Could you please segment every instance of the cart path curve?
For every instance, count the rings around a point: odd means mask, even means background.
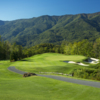
[[[73,83],[84,85],[93,87],[100,88],[100,82],[88,81],[75,79],[64,77],[57,76],[51,75],[43,75],[37,74],[37,76],[47,77],[50,78],[63,81]],[[13,66],[9,66],[11,67],[8,67],[8,71],[9,70],[16,73],[24,75],[22,74],[26,73],[28,72],[21,71],[17,69]]]

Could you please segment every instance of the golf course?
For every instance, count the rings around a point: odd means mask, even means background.
[[[7,69],[11,66],[15,66],[15,68],[21,71],[28,72],[37,73],[35,74],[40,74],[40,72],[45,72],[43,73],[48,72],[52,75],[55,75],[49,72],[52,72],[57,73],[70,74],[75,69],[86,68],[90,66],[83,66],[75,64],[72,64],[64,62],[64,61],[68,61],[83,62],[83,60],[87,59],[87,57],[80,55],[67,55],[55,53],[43,53],[45,54],[41,54],[35,55],[31,57],[25,58],[21,60],[15,62],[11,62],[8,60],[1,60],[0,63],[0,100],[99,100],[100,96],[100,88],[89,86],[73,83],[63,81],[50,78],[41,76],[44,75],[43,74],[40,76],[33,76],[24,78],[23,75],[19,74],[9,70]],[[70,76],[63,76],[63,75],[60,77],[64,77],[73,78]],[[98,81],[94,81],[94,82],[98,82],[99,83]],[[89,81],[92,81],[90,80],[86,79]],[[80,80],[82,79],[77,79]],[[90,65],[89,63],[88,65]],[[56,75],[57,77],[57,74]]]
[[[16,68],[22,70],[22,71],[31,72],[39,73],[40,72],[56,72],[65,73],[69,74],[74,68],[75,70],[75,67],[80,68],[83,66],[78,66],[74,64],[69,64],[63,61],[68,61],[72,60],[73,61],[80,62],[85,59],[87,58],[85,56],[75,55],[67,55],[67,56],[62,54],[54,53],[43,53],[45,54],[40,54],[27,58],[23,59],[22,61],[18,61],[11,64],[11,66],[16,66]]]

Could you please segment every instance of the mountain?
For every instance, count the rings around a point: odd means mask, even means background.
[[[50,16],[46,15],[38,17],[36,17],[29,19],[22,19],[11,21],[6,22],[4,21],[0,21],[0,34],[3,39],[6,40],[10,41],[11,43],[16,42],[16,43],[26,47],[36,45],[42,43],[56,43],[54,44],[60,43],[65,40],[71,42],[75,41],[79,41],[83,39],[87,39],[91,41],[93,41],[97,38],[100,37],[100,12],[96,12],[98,13],[88,14],[80,14],[72,15],[54,16]]]
[[[0,26],[5,24],[5,22],[1,20],[0,21]]]

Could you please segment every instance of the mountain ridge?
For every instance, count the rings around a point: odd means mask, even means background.
[[[15,42],[23,46],[31,46],[36,45],[42,43],[59,43],[63,41],[64,40],[71,42],[75,41],[79,41],[83,39],[87,39],[91,41],[93,41],[100,36],[100,12],[96,12],[98,13],[88,14],[81,14],[71,15],[53,16],[45,15],[37,17],[35,17],[28,19],[22,19],[11,21],[1,21],[0,19],[0,34],[3,39],[6,40],[10,41],[11,43]]]

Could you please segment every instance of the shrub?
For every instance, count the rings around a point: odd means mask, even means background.
[[[34,73],[25,73],[24,72],[23,77],[27,77],[37,75]]]

